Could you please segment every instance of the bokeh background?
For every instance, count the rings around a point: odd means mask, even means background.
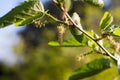
[[[13,25],[11,25],[5,28],[1,28],[0,31],[0,80],[68,80],[68,78],[72,72],[73,71],[81,66],[86,63],[96,58],[103,56],[96,53],[94,53],[84,57],[83,58],[78,60],[78,58],[81,58],[80,55],[86,52],[90,48],[78,47],[68,47],[70,48],[64,47],[52,47],[48,45],[48,42],[53,40],[57,40],[57,32],[56,28],[57,27],[52,24],[48,24],[44,27],[39,28],[35,27],[36,26],[32,24],[24,26],[16,27]],[[104,8],[97,8],[84,3],[81,0],[79,4],[77,1],[76,1],[72,3],[73,5],[69,13],[77,12],[80,15],[81,19],[81,25],[82,23],[84,29],[90,30],[92,29],[97,33],[99,34],[99,23],[105,11],[110,11],[114,18],[114,24],[120,25],[120,1],[118,0],[104,0],[105,4]],[[87,78],[83,79],[86,80],[120,80],[117,70],[117,67],[113,65],[111,68],[97,75]],[[1,17],[11,10],[11,9],[20,4],[20,2],[25,1],[23,0],[0,0],[0,17]],[[43,3],[46,10],[47,10],[48,8],[50,13],[57,17],[60,17],[59,11],[51,0],[41,0]],[[65,39],[72,37],[72,36],[68,30],[67,30],[65,34]]]

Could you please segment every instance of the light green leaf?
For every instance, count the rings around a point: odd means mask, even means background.
[[[65,2],[64,3],[67,11],[69,11],[71,9],[72,5],[72,1],[70,0],[64,0]]]
[[[28,0],[30,1],[26,1],[24,2],[18,6],[14,8],[9,12],[7,14],[0,18],[0,27],[4,27],[14,23],[18,26],[24,25],[27,24],[34,22],[34,20],[36,20],[42,17],[44,13],[44,9],[42,3],[38,0]]]
[[[116,28],[113,32],[112,34],[116,36],[119,36],[120,38],[120,27],[118,28]]]
[[[66,11],[69,11],[71,9],[72,5],[72,1],[70,0],[54,0],[59,3],[66,8]]]
[[[84,65],[72,73],[72,74],[69,79],[70,80],[78,80],[88,77],[92,76],[101,72],[111,67],[111,63],[110,59],[102,58],[101,59],[97,59],[90,62]]]
[[[76,39],[72,38],[67,40],[66,40],[62,43],[64,44],[59,44],[59,42],[57,41],[52,41],[47,44],[51,46],[66,47],[79,47],[85,45],[83,44],[78,42]]]
[[[100,22],[100,26],[102,30],[103,28],[103,30],[107,28],[108,26],[109,28],[109,26],[112,22],[113,21],[113,17],[109,12],[105,12],[103,17],[102,18]]]
[[[102,7],[104,6],[104,1],[102,0],[83,0],[86,2],[95,6]]]

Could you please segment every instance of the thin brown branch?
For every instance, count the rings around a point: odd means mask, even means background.
[[[70,21],[75,27],[76,28],[88,37],[96,43],[106,54],[107,55],[114,59],[114,60],[118,60],[118,58],[117,58],[110,53],[104,46],[99,43],[99,39],[97,42],[95,38],[90,35],[82,29],[79,28],[79,27],[73,20],[65,10],[63,6],[59,5],[60,4],[55,2],[57,0],[53,0],[58,6],[63,12],[65,12],[66,15]]]
[[[76,28],[84,34],[95,42],[107,55],[116,60],[119,60],[114,56],[105,48],[104,49],[104,45],[103,47],[99,42],[100,41],[96,41],[96,39],[95,39],[83,30],[79,28],[80,27],[76,25],[76,24],[69,15],[67,12],[66,15],[73,24],[75,27]]]

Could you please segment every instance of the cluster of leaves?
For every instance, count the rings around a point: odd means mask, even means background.
[[[56,24],[54,25],[60,26],[60,25],[62,26],[59,31],[60,31],[64,30],[61,28],[69,27],[69,29],[71,33],[74,37],[63,41],[63,43],[59,43],[58,41],[52,41],[48,43],[49,45],[53,46],[57,46],[62,47],[60,46],[67,47],[78,47],[87,46],[91,48],[92,48],[93,51],[98,52],[102,54],[105,53],[101,48],[100,46],[104,46],[102,45],[104,44],[102,39],[105,38],[110,35],[113,36],[120,36],[120,27],[115,25],[112,25],[113,17],[109,12],[105,12],[102,19],[101,20],[99,25],[101,30],[101,34],[99,37],[95,32],[91,31],[88,31],[84,30],[80,22],[80,18],[78,14],[76,12],[74,13],[73,14],[72,18],[70,17],[69,19],[69,16],[65,17],[66,19],[62,21],[51,15],[46,11],[45,11],[42,2],[38,0],[29,0],[27,1],[26,1],[21,4],[13,9],[8,13],[2,17],[0,19],[0,26],[1,28],[9,25],[14,24],[17,26],[20,26],[32,23],[34,23],[38,26],[41,26],[45,24],[50,22],[54,22]],[[70,80],[75,80],[82,79],[86,77],[92,76],[103,71],[103,70],[107,69],[111,67],[111,60],[108,58],[100,58],[102,59],[97,59],[90,62],[84,65],[78,69],[74,72],[72,74],[69,79]],[[63,10],[64,6],[66,9],[66,11],[69,11],[71,7],[71,0],[52,0],[58,4],[60,4],[59,7]],[[94,6],[103,7],[104,3],[104,1],[102,0],[83,0],[83,1],[88,3],[94,5]],[[71,19],[72,19],[73,23],[75,25],[70,25],[68,24]],[[60,34],[64,33],[65,32],[60,32]],[[88,35],[90,36],[87,36]],[[119,61],[118,62],[119,64]]]

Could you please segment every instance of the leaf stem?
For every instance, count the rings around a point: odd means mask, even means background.
[[[110,53],[105,47],[104,49],[104,45],[103,47],[99,42],[100,41],[96,41],[96,39],[95,39],[90,35],[83,30],[78,27],[80,26],[77,26],[77,25],[72,19],[67,12],[65,13],[68,18],[73,24],[75,27],[76,28],[84,34],[94,41],[106,54],[115,60],[118,60],[118,58],[117,58]]]
[[[45,13],[44,14],[50,18],[53,22],[56,22],[61,24],[68,25],[66,23],[58,19],[53,16],[49,15],[51,14]]]

